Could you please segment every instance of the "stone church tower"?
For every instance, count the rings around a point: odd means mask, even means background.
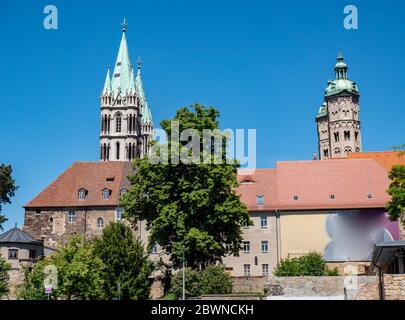
[[[339,52],[334,70],[336,79],[332,81],[328,81],[328,85],[325,91],[324,103],[322,104],[316,117],[318,136],[318,143],[319,159],[323,159],[344,157],[350,152],[362,152],[360,121],[359,111],[360,113],[359,99],[360,95],[356,83],[348,79],[348,68],[344,61],[343,54]]]
[[[137,73],[135,77],[134,68],[130,60],[126,38],[126,24],[125,19],[122,25],[122,37],[117,57],[112,76],[110,76],[110,69],[108,68],[104,86],[100,99],[101,119],[100,146],[100,161],[131,161],[144,155],[149,152],[149,143],[153,138],[153,124],[151,112],[143,88],[141,76],[141,59],[137,60]]]

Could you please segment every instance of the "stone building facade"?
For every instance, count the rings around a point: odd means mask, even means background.
[[[320,108],[316,118],[318,137],[318,145],[319,159],[337,158],[344,157],[350,152],[362,152],[362,146],[360,122],[360,109],[359,100],[360,94],[358,89],[356,83],[348,79],[348,68],[344,61],[343,55],[339,52],[336,65],[334,69],[336,79],[332,81],[328,81],[328,85],[325,91],[324,102]]]
[[[137,59],[137,72],[136,76],[130,58],[126,38],[126,23],[124,19],[121,41],[112,76],[110,76],[110,69],[108,68],[104,86],[100,98],[101,123],[100,140],[100,161],[129,161],[142,156],[149,152],[149,144],[153,138],[153,124],[151,112],[143,87],[141,75],[141,60]]]

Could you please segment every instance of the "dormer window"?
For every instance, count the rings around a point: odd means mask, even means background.
[[[111,194],[111,190],[107,188],[106,188],[102,190],[102,198],[105,199],[109,199],[109,198]]]
[[[106,182],[114,182],[115,177],[107,177],[106,180]]]
[[[264,197],[263,195],[259,195],[256,197],[256,201],[258,205],[263,205],[264,203]]]
[[[294,195],[293,198],[295,201],[299,200],[299,196],[298,195]]]
[[[78,191],[78,198],[79,200],[83,200],[87,197],[87,193],[88,193],[86,189],[82,188],[81,187]]]
[[[123,189],[120,189],[120,196],[122,196],[129,191],[125,188],[121,188]]]
[[[335,199],[335,195],[333,193],[331,196],[330,194],[330,199],[334,200]]]
[[[372,194],[370,193],[366,196],[370,199],[372,199]]]

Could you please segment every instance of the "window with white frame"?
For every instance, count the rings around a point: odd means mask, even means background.
[[[268,224],[267,217],[266,215],[262,215],[260,218],[260,222],[261,228],[267,228]]]
[[[245,253],[249,253],[250,251],[250,241],[243,241],[243,249]]]
[[[76,215],[75,211],[71,210],[68,213],[68,222],[70,223],[74,223],[76,220]]]
[[[104,219],[100,217],[97,219],[97,227],[99,228],[103,228],[104,226]]]
[[[267,240],[263,240],[262,242],[261,240],[261,250],[263,253],[267,253],[268,251],[268,242]]]
[[[122,220],[123,210],[122,208],[116,208],[115,216],[115,220],[118,222]]]
[[[244,276],[250,276],[251,272],[250,268],[250,264],[244,264]]]
[[[102,198],[104,199],[108,199],[110,197],[111,191],[110,189],[106,188],[102,190]]]
[[[262,264],[262,275],[264,276],[268,276],[269,274],[269,265],[267,264]]]
[[[258,195],[256,199],[257,200],[257,204],[259,205],[263,205],[264,203],[264,196],[262,195]]]
[[[87,194],[87,190],[83,188],[80,188],[78,191],[78,198],[79,200],[83,200],[85,199]]]

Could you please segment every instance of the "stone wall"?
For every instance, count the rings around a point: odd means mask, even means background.
[[[270,296],[297,297],[335,297],[339,296],[344,297],[349,300],[376,300],[379,298],[378,291],[378,278],[375,276],[333,276],[311,277],[232,277],[233,287],[233,293],[263,293],[264,291]]]
[[[384,277],[384,299],[387,300],[405,300],[405,274],[385,274]]]
[[[92,238],[101,235],[102,229],[97,226],[97,218],[102,217],[106,226],[110,221],[115,221],[115,207],[89,208],[71,208],[48,209],[34,210],[27,209],[25,213],[25,220],[23,230],[31,235],[36,239],[40,239],[44,241],[44,245],[56,249],[65,245],[74,234],[86,235],[86,237]],[[76,218],[74,222],[68,222],[68,210],[73,210],[76,214]]]
[[[268,277],[264,276],[253,276],[251,277],[232,277],[233,291],[233,293],[237,294],[240,293],[263,293],[263,291],[268,281]]]

